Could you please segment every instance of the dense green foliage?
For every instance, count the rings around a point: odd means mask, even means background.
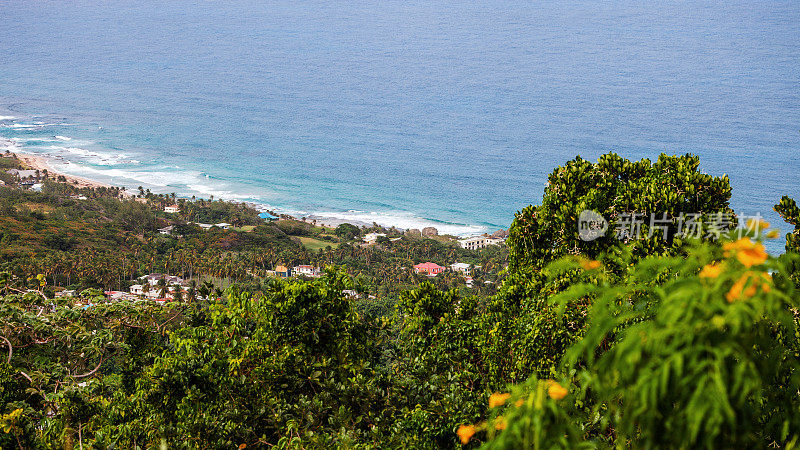
[[[630,162],[610,153],[594,164],[578,159],[553,172],[541,205],[520,211],[514,221],[508,246],[470,252],[443,238],[433,240],[382,229],[326,228],[288,218],[254,222],[247,228],[203,231],[189,223],[200,217],[247,225],[254,211],[217,202],[181,200],[140,191],[147,202],[118,199],[116,193],[88,193],[86,201],[63,197],[70,189],[55,184],[40,194],[0,188],[2,232],[0,287],[0,348],[9,350],[0,364],[0,447],[5,448],[329,448],[580,448],[712,448],[793,447],[800,436],[800,384],[796,247],[779,258],[768,257],[755,234],[745,240],[722,232],[720,241],[654,237],[619,241],[612,235],[587,243],[578,237],[577,216],[588,208],[612,219],[624,212],[679,214],[729,212],[729,180],[699,173],[697,157],[660,157],[657,162]],[[202,294],[167,303],[107,301],[95,287],[118,287],[154,269],[203,280]],[[413,273],[410,266],[424,259],[443,264],[461,261],[483,266],[475,280],[499,282],[468,290],[453,272],[430,279]],[[264,276],[277,263],[327,265],[322,278],[279,280]],[[785,198],[776,208],[795,227],[800,210]],[[55,285],[83,290],[80,298],[50,298]],[[391,238],[372,245],[358,242],[365,231],[386,232]],[[300,238],[335,244],[312,252]],[[164,214],[162,205],[179,203],[179,214]],[[159,235],[154,229],[172,223],[173,235]],[[122,216],[142,214],[136,224]]]
[[[615,231],[623,214],[639,214],[647,216],[640,229],[647,239],[626,238],[620,242],[630,244],[633,253],[641,255],[655,254],[682,244],[682,238],[675,239],[680,226],[676,219],[681,214],[702,213],[707,217],[713,213],[732,213],[728,203],[732,193],[728,177],[716,177],[700,172],[698,156],[669,156],[662,154],[654,164],[645,159],[633,163],[613,153],[601,156],[597,163],[592,163],[579,157],[558,168],[550,175],[541,205],[528,207],[518,213],[511,227],[508,242],[511,249],[510,266],[512,270],[539,267],[562,256],[580,253],[592,258],[620,243]],[[580,213],[585,210],[594,211],[610,222],[610,230],[602,237],[592,241],[582,241],[579,236],[578,221]],[[652,237],[648,220],[651,213],[672,220],[666,231],[653,227]]]
[[[453,242],[407,237],[379,245],[361,246],[359,233],[339,238],[332,230],[289,219],[268,222],[258,217],[258,212],[245,205],[222,201],[180,200],[182,211],[205,211],[231,223],[244,216],[243,222],[259,221],[245,229],[223,229],[214,227],[206,231],[182,218],[183,214],[167,214],[160,210],[165,198],[152,195],[145,203],[128,198],[120,200],[117,191],[79,190],[68,184],[46,181],[42,193],[14,189],[0,186],[0,269],[13,273],[22,282],[38,274],[46,275],[50,285],[82,290],[89,287],[124,290],[140,276],[154,272],[170,273],[187,278],[213,279],[216,284],[226,285],[235,282],[258,289],[270,270],[279,264],[289,265],[308,264],[323,267],[330,264],[345,265],[353,277],[360,276],[365,292],[393,302],[403,290],[417,285],[426,279],[413,273],[412,265],[429,260],[444,265],[459,261],[483,266],[476,274],[476,291],[493,291],[493,285],[484,285],[482,281],[495,281],[506,263],[505,247],[488,248],[477,252],[462,249]],[[309,250],[298,240],[306,235],[338,245],[317,251]],[[463,277],[447,275],[434,280],[442,287],[465,286]],[[161,234],[155,230],[173,224],[173,235]],[[80,194],[87,199],[73,198]]]

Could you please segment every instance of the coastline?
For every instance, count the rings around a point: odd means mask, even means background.
[[[131,187],[122,185],[117,186],[91,178],[69,174],[53,168],[49,157],[42,155],[33,154],[22,151],[17,146],[7,145],[1,150],[8,150],[15,155],[23,165],[33,170],[46,171],[52,177],[63,176],[69,184],[81,188],[98,188],[123,187],[127,189],[119,191],[126,198],[134,198],[136,193],[132,190],[126,190]],[[283,214],[296,220],[329,228],[335,228],[340,225],[346,223],[359,227],[370,227],[374,224],[365,220],[360,217],[351,219],[340,217],[334,217],[323,214],[312,214],[305,216],[300,216],[296,214]],[[428,227],[436,227],[439,234],[466,237],[492,232],[489,230],[461,233],[450,233],[445,230],[439,229],[432,222]],[[395,224],[381,223],[386,228],[394,228],[403,231],[414,228],[421,229],[427,227],[424,225],[417,227],[410,227],[406,224],[394,223]],[[241,203],[247,204],[259,210],[270,211],[248,201],[241,201]]]
[[[80,188],[110,188],[115,186],[110,184],[87,178],[68,174],[54,169],[48,162],[48,158],[43,156],[26,153],[9,149],[23,164],[32,170],[47,171],[51,177],[59,176],[63,176],[70,184]],[[120,192],[128,198],[134,195],[126,190]]]
[[[54,169],[49,163],[49,157],[22,152],[16,149],[10,148],[9,151],[14,154],[26,166],[33,170],[47,171],[51,177],[59,176],[63,176],[70,184],[80,188],[109,188],[115,186],[110,184],[89,178],[70,174]],[[346,223],[359,227],[370,227],[374,223],[369,223],[362,220],[340,218],[314,214],[303,217],[287,215],[296,220],[329,228],[335,228],[340,225]],[[122,190],[121,194],[128,198],[136,197],[134,191]],[[409,229],[395,225],[382,225],[386,228],[395,228],[402,231]],[[482,234],[480,233],[469,233],[465,234],[455,234],[452,236],[465,237]],[[258,209],[258,205],[253,204],[250,202],[240,202]],[[448,233],[442,233],[442,230],[437,230],[444,235],[448,235]]]

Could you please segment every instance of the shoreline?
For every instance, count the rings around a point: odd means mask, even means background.
[[[51,178],[63,176],[70,185],[81,188],[98,188],[125,187],[126,190],[119,191],[126,198],[135,198],[135,192],[127,190],[127,186],[117,186],[90,178],[69,174],[53,168],[47,156],[31,154],[21,151],[17,148],[5,147],[19,159],[21,163],[33,170],[47,171]],[[339,225],[346,223],[359,227],[369,227],[374,224],[355,219],[350,220],[338,217],[332,217],[316,214],[312,214],[302,217],[289,214],[283,214],[296,220],[329,228],[335,228]],[[483,232],[456,234],[451,235],[459,237],[467,237],[492,232],[487,230]],[[398,225],[382,224],[384,228],[395,228],[401,231],[409,229]],[[262,210],[257,205],[247,201],[234,201],[249,205],[255,209]],[[441,235],[450,234],[437,229]]]
[[[49,177],[52,178],[63,176],[69,184],[81,188],[102,188],[123,187],[121,186],[116,186],[96,180],[69,174],[53,169],[48,162],[48,158],[43,156],[26,153],[11,149],[9,149],[23,165],[27,166],[32,170],[47,171]],[[120,192],[126,197],[133,197],[133,194],[124,189]]]

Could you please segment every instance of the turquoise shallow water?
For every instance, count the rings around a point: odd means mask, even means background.
[[[435,225],[445,232],[466,233],[507,227],[517,209],[540,200],[547,173],[576,154],[591,159],[612,149],[629,158],[656,158],[659,153],[698,153],[705,172],[731,175],[736,211],[777,219],[771,209],[783,193],[800,197],[800,10],[794,2],[656,2],[651,6],[637,2],[457,2],[401,1],[297,2],[293,1],[187,2],[85,2],[14,1],[0,3],[0,110],[3,145],[56,157],[59,169],[133,187],[141,185],[157,191],[255,201],[286,212],[324,215],[412,227]]]

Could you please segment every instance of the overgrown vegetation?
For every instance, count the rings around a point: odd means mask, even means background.
[[[586,208],[605,214],[614,228],[622,213],[700,213],[704,218],[729,211],[729,180],[699,173],[697,157],[660,157],[657,162],[631,162],[609,154],[595,164],[578,159],[554,171],[541,205],[523,209],[512,224],[507,271],[503,247],[473,253],[447,243],[409,236],[368,246],[355,241],[363,230],[341,227],[334,230],[287,219],[258,224],[251,232],[214,229],[202,232],[145,204],[152,229],[129,229],[117,213],[136,202],[101,197],[74,203],[52,194],[2,190],[3,223],[13,237],[2,249],[7,271],[0,278],[0,336],[10,352],[1,367],[2,448],[149,448],[161,446],[188,448],[628,448],[793,448],[800,436],[800,385],[796,240],[790,238],[785,256],[767,256],[761,241],[775,236],[764,223],[741,236],[733,220],[720,230],[719,240],[681,238],[601,239],[591,242],[580,240],[576,217]],[[225,277],[234,282],[222,295],[165,304],[109,302],[96,290],[84,290],[85,299],[51,299],[48,290],[74,276],[87,286],[114,286],[155,268],[173,273]],[[483,265],[484,276],[500,283],[497,290],[465,289],[455,274],[428,279],[412,274],[409,263],[427,258],[443,264],[458,260]],[[262,272],[276,263],[302,262],[329,266],[322,278],[281,280],[262,277]],[[800,211],[792,200],[784,197],[776,208],[795,227]],[[169,220],[183,227],[176,236],[162,236],[151,230]],[[311,252],[295,239],[300,237],[339,245]],[[68,264],[88,269],[70,277]],[[108,269],[88,271],[105,259]],[[28,204],[49,205],[48,211],[23,206]],[[377,294],[353,299],[351,291]]]

